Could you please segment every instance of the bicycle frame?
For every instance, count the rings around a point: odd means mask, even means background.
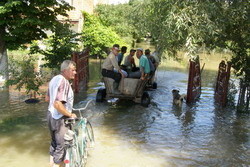
[[[89,100],[84,108],[79,108],[77,109],[73,108],[73,111],[78,111],[79,113],[79,118],[73,119],[75,118],[70,118],[66,119],[65,123],[69,125],[73,135],[73,137],[69,144],[66,147],[66,154],[64,162],[65,163],[65,167],[81,167],[86,164],[87,154],[87,147],[88,147],[87,143],[90,142],[94,142],[94,137],[92,128],[91,124],[86,120],[88,119],[83,117],[81,111],[82,111],[86,110],[88,106],[94,100]],[[89,131],[91,131],[91,135],[90,133]]]

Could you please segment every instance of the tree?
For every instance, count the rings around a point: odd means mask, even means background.
[[[99,4],[95,10],[95,13],[98,17],[103,25],[105,26],[112,27],[121,37],[131,36],[135,30],[133,24],[130,24],[130,22],[129,15],[133,7],[132,5],[127,4],[109,5],[104,4]]]
[[[77,43],[81,40],[79,39],[80,35],[79,33],[75,33],[71,30],[70,29],[70,25],[66,23],[59,23],[55,25],[55,32],[47,38],[41,41],[41,39],[39,42],[35,41],[32,44],[30,48],[30,52],[31,54],[38,53],[44,55],[43,61],[44,59],[46,63],[43,65],[50,68],[52,68],[59,69],[62,62],[67,59],[70,59],[73,51],[75,51],[79,49],[79,43]],[[38,46],[42,44],[46,47],[45,48],[41,48]]]
[[[125,45],[126,44],[116,32],[112,30],[113,29],[102,24],[98,18],[98,17],[89,14],[85,12],[83,12],[84,16],[84,23],[82,37],[84,47],[89,48],[90,48],[90,54],[93,55],[98,55],[104,57],[108,56],[107,55],[107,53],[106,53],[111,46],[116,43],[121,45]]]
[[[8,86],[11,85],[15,85],[17,90],[20,91],[21,91],[22,88],[25,88],[26,94],[30,94],[30,98],[36,98],[36,94],[39,93],[39,87],[44,83],[42,73],[36,71],[35,68],[35,59],[30,57],[31,56],[25,56],[20,60],[15,60],[14,58],[10,57],[10,63],[9,68],[10,78],[6,81],[6,85]]]
[[[213,4],[209,3],[209,0],[200,1],[198,0],[186,1],[164,0],[146,0],[141,3],[137,3],[139,9],[145,9],[142,11],[134,11],[136,17],[137,17],[136,21],[134,25],[142,31],[150,33],[154,41],[157,50],[161,53],[165,52],[169,55],[175,56],[178,50],[182,49],[186,50],[189,56],[193,57],[197,57],[197,52],[201,45],[211,37],[215,35],[214,33],[215,26],[212,21],[211,18],[214,14],[208,11],[215,11],[218,9]]]
[[[250,23],[250,0],[240,1],[231,1],[221,2],[221,16],[224,17],[217,21],[218,27],[220,31],[216,39],[216,41],[219,47],[226,48],[232,51],[233,55],[232,56],[232,66],[235,70],[237,76],[243,77],[246,82],[250,83],[250,40],[249,35],[250,37],[250,31],[249,27]]]
[[[58,22],[57,17],[59,15],[67,16],[66,12],[73,8],[69,4],[64,1],[50,0],[1,0],[0,3],[0,70],[2,73],[4,79],[8,79],[8,74],[7,70],[8,66],[7,49],[16,49],[24,44],[30,43],[33,40],[38,40],[46,37],[46,31],[50,30],[54,31],[54,25]]]
[[[250,31],[249,27],[250,23],[250,0],[239,0],[235,1],[231,0],[194,0],[186,1],[164,0],[145,0],[138,4],[138,8],[144,8],[143,12],[135,10],[134,15],[138,18],[135,26],[142,31],[148,31],[152,36],[156,45],[156,49],[161,53],[165,51],[170,55],[175,55],[179,49],[185,49],[189,56],[195,58],[200,47],[205,45],[208,49],[218,48],[229,49],[233,53],[231,62],[237,76],[240,76],[246,84],[242,84],[249,88],[250,78]],[[250,105],[249,95],[246,104]],[[242,96],[246,96],[244,92]]]

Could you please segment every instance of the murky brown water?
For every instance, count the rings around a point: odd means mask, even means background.
[[[90,120],[94,128],[96,139],[96,147],[90,152],[87,167],[171,167],[188,166],[192,167],[201,166],[224,166],[228,167],[235,166],[250,166],[250,119],[249,114],[243,113],[238,113],[232,108],[222,109],[214,105],[213,92],[213,81],[216,76],[215,67],[208,70],[203,70],[203,82],[202,95],[199,101],[192,105],[183,104],[182,108],[177,108],[172,105],[171,89],[178,88],[181,93],[186,93],[187,73],[184,65],[178,63],[168,62],[165,66],[158,70],[157,77],[158,89],[154,91],[149,92],[152,99],[151,105],[147,108],[141,106],[128,101],[119,102],[118,104],[102,103],[91,106],[86,115]],[[42,102],[38,104],[30,105],[24,103],[25,96],[21,96],[16,92],[9,92],[1,90],[0,96],[0,166],[17,167],[44,167],[48,166],[48,148],[50,140],[45,118],[48,103]],[[98,74],[98,63],[91,63],[91,73],[88,92],[78,97],[76,107],[82,106],[87,99],[95,99],[95,94],[100,85],[96,84],[101,80]]]

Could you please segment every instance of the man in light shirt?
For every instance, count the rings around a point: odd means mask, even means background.
[[[76,66],[75,62],[69,60],[65,60],[61,65],[61,74],[57,75],[53,77],[49,84],[48,92],[47,94],[46,101],[49,101],[49,105],[48,110],[47,119],[50,132],[52,141],[50,147],[50,165],[53,167],[59,167],[63,166],[63,164],[65,153],[65,149],[64,136],[68,129],[65,125],[64,119],[68,117],[76,118],[76,115],[72,113],[73,102],[74,98],[74,94],[69,81],[70,80],[74,79],[76,72]]]
[[[148,75],[149,77],[150,71],[150,67],[149,62],[146,56],[144,55],[143,54],[143,50],[142,48],[138,48],[136,51],[136,55],[139,60],[139,68],[141,69],[135,72],[129,73],[129,78],[137,78],[143,80],[147,79]]]
[[[102,73],[103,77],[106,77],[111,78],[115,80],[114,85],[114,89],[117,90],[119,85],[119,83],[122,77],[126,77],[126,73],[120,69],[119,64],[118,66],[117,56],[120,50],[118,44],[114,44],[112,48],[112,50],[106,59],[105,59],[103,64],[102,65]]]

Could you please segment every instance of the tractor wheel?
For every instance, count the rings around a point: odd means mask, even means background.
[[[96,95],[96,102],[103,102],[106,96],[106,89],[101,89],[103,88],[99,89]]]
[[[148,92],[144,91],[146,92],[143,92],[143,94],[141,98],[141,105],[145,107],[149,107],[148,106],[150,103],[150,98]]]

